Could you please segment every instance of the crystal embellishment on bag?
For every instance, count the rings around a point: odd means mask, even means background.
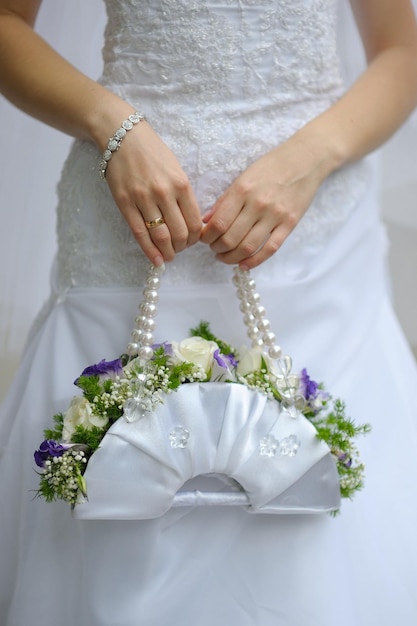
[[[301,445],[300,440],[293,434],[280,440],[276,439],[273,435],[269,434],[264,437],[260,440],[259,456],[274,457],[278,454],[284,456],[292,457],[296,455]]]
[[[125,420],[129,423],[133,423],[146,416],[146,411],[139,400],[135,398],[128,398],[124,405],[123,416]]]
[[[277,454],[280,446],[280,442],[273,435],[269,434],[262,438],[260,442],[259,453],[260,456],[273,457]]]
[[[301,444],[300,440],[296,437],[297,436],[293,434],[281,440],[280,445],[280,451],[281,455],[285,456],[289,456],[291,457],[296,455],[298,451]]]
[[[190,432],[186,428],[182,426],[176,426],[169,434],[169,438],[171,447],[176,448],[184,448],[188,445],[188,441],[190,436]]]

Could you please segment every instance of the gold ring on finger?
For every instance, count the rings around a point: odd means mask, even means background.
[[[166,223],[163,217],[161,216],[162,217],[158,217],[153,220],[147,221],[145,219],[145,224],[147,229],[150,230]]]

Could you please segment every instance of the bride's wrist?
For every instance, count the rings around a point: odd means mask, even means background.
[[[106,93],[100,99],[95,108],[91,111],[88,123],[90,139],[95,143],[100,153],[103,153],[107,147],[109,140],[121,125],[123,121],[128,119],[130,115],[135,113],[135,108],[114,94],[104,90]]]
[[[349,159],[344,149],[337,132],[330,125],[324,123],[324,115],[315,119],[308,123],[293,136],[295,140],[302,142],[304,152],[307,158],[310,158],[316,170],[321,183],[331,174],[347,163]]]
[[[146,120],[145,114],[141,111],[136,110],[130,105],[117,96],[106,91],[104,97],[100,100],[96,110],[92,111],[89,121],[90,135],[92,140],[96,145],[100,153],[98,161],[98,173],[101,178],[105,178],[108,164],[119,149],[127,134],[137,125],[141,122]]]
[[[105,149],[102,154],[98,164],[98,168],[99,176],[103,179],[106,177],[107,167],[115,152],[117,152],[119,149],[128,132],[141,122],[146,121],[145,115],[142,112],[136,111],[130,114],[125,120],[123,120],[109,140]]]

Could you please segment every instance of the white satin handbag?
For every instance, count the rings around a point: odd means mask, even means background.
[[[234,281],[253,349],[260,351],[262,364],[268,363],[268,380],[272,379],[279,390],[279,400],[255,385],[243,374],[231,378],[232,365],[220,376],[217,360],[209,380],[181,383],[176,390],[158,397],[158,402],[153,404],[143,394],[146,372],[152,362],[155,349],[153,335],[161,270],[151,267],[132,340],[128,347],[128,353],[142,368],[135,394],[126,402],[123,416],[111,425],[94,454],[90,457],[83,477],[86,487],[85,494],[73,508],[74,518],[86,520],[102,519],[135,520],[155,518],[178,506],[240,506],[250,513],[289,514],[330,512],[339,509],[341,500],[340,475],[337,465],[337,455],[318,435],[315,425],[305,414],[306,398],[300,393],[299,379],[291,373],[291,360],[282,354],[276,343],[249,272],[235,270]],[[207,476],[207,485],[216,484],[216,491],[201,488]]]

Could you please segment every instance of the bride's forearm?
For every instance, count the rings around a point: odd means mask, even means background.
[[[378,55],[371,63],[368,68],[339,101],[321,115],[309,123],[297,133],[297,138],[317,153],[321,163],[324,176],[345,164],[358,159],[371,152],[382,144],[399,128],[416,106],[417,102],[417,45],[391,48]]]
[[[385,142],[402,124],[417,104],[417,26],[411,0],[350,0],[368,60],[368,68],[337,103],[302,129],[295,138],[302,142],[315,157],[320,175],[325,177],[334,170],[371,152]]]
[[[117,126],[133,110],[123,100],[83,74],[64,59],[33,31],[29,23],[16,14],[0,11],[0,57],[1,61],[0,90],[12,103],[30,115],[72,136],[93,141],[102,149]]]

